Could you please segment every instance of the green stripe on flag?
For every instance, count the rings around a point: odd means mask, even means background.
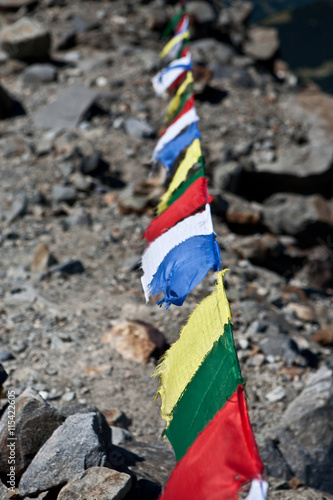
[[[188,188],[192,183],[200,177],[204,177],[205,176],[204,167],[204,160],[202,156],[198,159],[197,165],[198,163],[200,164],[198,168],[183,182],[180,185],[173,193],[171,197],[169,199],[167,203],[167,208],[182,195]]]
[[[177,461],[181,459],[198,436],[237,389],[238,385],[245,383],[241,375],[239,364],[235,349],[231,324],[229,323],[224,326],[224,332],[206,357],[175,407],[172,419],[165,432],[175,452]]]

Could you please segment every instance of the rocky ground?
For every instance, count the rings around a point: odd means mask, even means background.
[[[167,345],[175,341],[194,306],[214,289],[215,276],[212,272],[188,297],[182,308],[159,309],[154,303],[145,304],[140,285],[140,258],[146,245],[142,238],[166,181],[157,169],[151,177],[149,160],[163,121],[167,100],[155,96],[150,80],[159,68],[160,32],[175,8],[161,1],[0,0],[0,299],[0,361],[9,375],[4,385],[0,439],[1,498],[6,498],[8,483],[7,421],[6,406],[8,391],[16,391],[16,487],[13,498],[136,498],[156,498],[175,464],[172,449],[161,437],[163,426],[158,403],[153,399],[158,383],[151,376],[157,359]],[[269,499],[333,499],[332,457],[333,341],[332,293],[333,289],[333,215],[332,192],[333,168],[333,100],[312,85],[299,83],[279,58],[276,31],[246,27],[251,5],[246,2],[218,10],[219,2],[188,2],[193,40],[190,47],[196,67],[196,103],[211,194],[214,226],[221,249],[223,266],[229,268],[225,280],[233,317],[235,342],[246,386],[251,419],[270,485]],[[106,493],[93,488],[103,483],[111,485]]]

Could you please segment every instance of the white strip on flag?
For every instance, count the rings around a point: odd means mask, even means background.
[[[161,137],[157,143],[154,150],[153,155],[153,159],[155,159],[157,154],[166,144],[172,140],[184,129],[191,124],[195,122],[199,121],[199,118],[194,107],[193,107],[167,128],[165,132]]]
[[[156,93],[160,95],[171,86],[174,81],[185,71],[189,71],[191,68],[191,55],[189,54],[184,57],[177,59],[171,62],[167,67],[163,69],[152,79],[152,83]]]
[[[268,483],[266,482],[267,481],[254,479],[251,484],[250,490],[245,500],[266,500],[266,496],[268,488]]]
[[[142,285],[145,295],[147,303],[149,299],[149,286],[159,266],[167,254],[176,246],[191,237],[202,235],[208,235],[214,233],[210,209],[210,205],[206,204],[205,210],[187,218],[177,224],[164,233],[151,243],[145,250],[142,257],[142,268],[144,273],[141,279]]]

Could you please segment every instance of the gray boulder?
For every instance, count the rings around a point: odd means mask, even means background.
[[[267,473],[272,475],[288,477],[294,476],[306,485],[333,494],[333,478],[332,471],[333,449],[333,423],[332,419],[333,409],[333,369],[323,365],[317,372],[310,375],[306,386],[299,396],[290,403],[282,417],[280,425],[275,431],[275,438],[267,438],[262,455],[266,468]],[[267,454],[269,448],[275,449],[275,453]],[[280,458],[276,463],[275,457]]]
[[[34,494],[64,485],[70,481],[77,474],[81,474],[87,469],[91,467],[98,467],[106,465],[108,460],[105,444],[106,440],[102,433],[97,413],[88,413],[69,416],[66,420],[53,434],[39,451],[22,477],[19,486],[20,495],[23,496]],[[111,432],[106,423],[103,429],[104,434],[109,433],[109,440],[111,443]]]
[[[8,434],[8,409],[5,413],[0,424],[0,470],[7,473],[9,469],[8,459],[10,450],[7,446],[11,437],[15,437],[15,460],[16,473],[18,477],[23,473],[30,463],[41,447],[58,427],[62,424],[64,418],[55,408],[51,406],[36,392],[29,388],[22,393],[16,400],[15,413],[15,436]]]
[[[98,500],[122,500],[131,489],[132,480],[130,475],[116,471],[103,467],[93,467],[88,470],[79,474],[64,487],[61,490],[56,500],[71,500],[74,498],[77,500],[93,499]]]
[[[27,61],[44,59],[48,55],[51,45],[51,36],[48,30],[38,22],[25,17],[23,17],[14,23],[2,29],[0,33],[0,43],[3,49],[10,57]]]
[[[319,238],[327,239],[327,236],[332,233],[333,221],[333,211],[329,203],[320,195],[307,196],[285,193],[277,193],[266,200],[263,205],[263,222],[270,231],[275,234],[286,234],[294,236],[302,242],[314,246]]]

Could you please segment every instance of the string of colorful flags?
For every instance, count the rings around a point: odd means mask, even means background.
[[[187,295],[200,283],[210,270],[219,271],[215,290],[197,306],[182,329],[179,338],[164,355],[153,375],[160,378],[161,413],[166,422],[165,434],[172,444],[177,460],[177,464],[161,496],[161,500],[235,500],[243,486],[250,484],[247,500],[265,500],[268,484],[263,479],[263,466],[259,456],[248,414],[244,385],[233,339],[231,314],[223,283],[225,271],[221,271],[221,256],[213,227],[210,206],[212,199],[208,193],[198,126],[199,118],[195,109],[191,55],[189,48],[189,19],[184,7],[170,23],[166,35],[173,35],[162,51],[161,56],[166,65],[153,79],[153,85],[158,96],[167,91],[172,97],[166,111],[165,128],[156,145],[152,159],[174,174],[167,190],[162,196],[158,205],[156,218],[152,220],[144,235],[148,244],[142,258],[142,285],[146,298],[160,296],[157,303],[167,308],[172,304],[181,306]]]

